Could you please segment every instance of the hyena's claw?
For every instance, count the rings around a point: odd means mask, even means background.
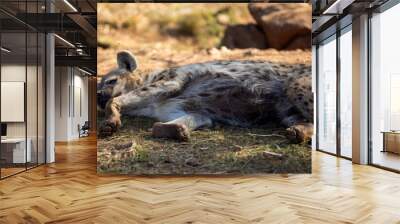
[[[158,138],[168,138],[175,139],[179,141],[188,141],[190,138],[190,134],[188,128],[183,124],[178,124],[172,123],[168,124],[159,122],[157,122],[153,125],[152,130],[152,136]]]
[[[113,133],[112,128],[109,126],[103,124],[103,125],[100,126],[99,133],[99,137],[107,137],[112,135]]]
[[[118,130],[118,129],[121,125],[121,123],[119,119],[108,119],[110,120],[106,120],[100,127],[99,132],[99,136],[102,137],[106,137],[110,136]]]

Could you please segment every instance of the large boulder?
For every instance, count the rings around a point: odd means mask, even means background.
[[[225,46],[231,49],[237,48],[241,49],[250,48],[267,49],[267,43],[264,34],[260,28],[255,24],[244,24],[242,25],[232,25],[227,27],[225,31],[224,36],[221,42],[221,46]]]
[[[285,48],[285,50],[289,50],[304,49],[310,49],[311,47],[311,33],[304,35],[295,37]]]
[[[304,3],[249,3],[249,9],[250,13],[257,23],[263,30],[268,43],[269,47],[278,49],[283,49],[289,47],[292,41],[300,42],[300,39],[296,39],[303,36],[302,40],[306,42],[302,44],[303,45],[308,47],[310,40],[305,41],[305,37],[311,33],[312,21],[311,17],[312,13],[312,9],[310,4]],[[297,42],[296,45],[301,45]]]

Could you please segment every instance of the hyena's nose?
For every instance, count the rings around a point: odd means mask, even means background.
[[[102,91],[98,91],[97,94],[97,103],[100,107],[100,108],[104,109],[107,103],[110,98],[110,96]]]

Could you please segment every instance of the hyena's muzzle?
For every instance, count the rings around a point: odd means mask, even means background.
[[[111,100],[111,95],[108,94],[101,91],[98,91],[97,94],[97,105],[98,105],[100,109],[104,110],[107,103],[110,98]]]
[[[97,89],[97,105],[99,109],[104,110],[108,101],[112,98],[112,96],[111,91],[106,88],[106,89],[100,84],[98,84]]]

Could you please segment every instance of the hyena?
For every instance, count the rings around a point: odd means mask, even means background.
[[[263,61],[237,60],[214,61],[185,65],[151,73],[141,76],[134,73],[137,68],[137,62],[134,56],[128,51],[122,51],[117,54],[118,67],[102,77],[98,87],[98,106],[105,111],[106,119],[100,127],[99,134],[103,136],[112,135],[121,125],[120,115],[149,117],[158,120],[152,127],[152,133],[153,137],[170,138],[184,141],[189,139],[191,130],[210,127],[217,123],[243,127],[250,127],[274,121],[287,128],[288,132],[299,141],[306,141],[310,139],[313,131],[312,119],[313,115],[313,97],[311,89],[311,69],[309,65],[300,64],[292,65],[282,64]]]

